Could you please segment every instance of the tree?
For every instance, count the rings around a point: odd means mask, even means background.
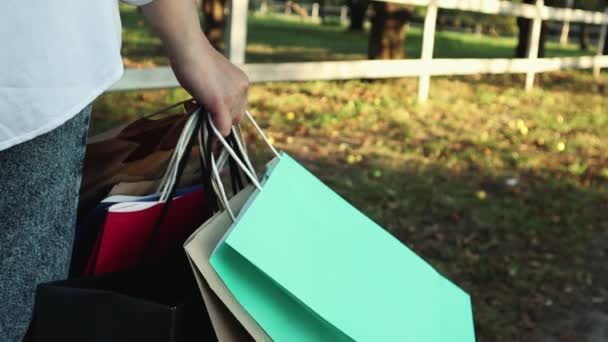
[[[325,23],[326,19],[326,0],[318,0],[317,2],[319,5],[319,13],[318,13],[321,23]]]
[[[579,28],[579,42],[580,48],[581,50],[586,51],[589,49],[590,41],[588,26],[586,23],[580,23]]]
[[[517,24],[519,32],[518,37],[518,44],[516,48],[515,55],[518,58],[527,58],[528,48],[530,41],[530,34],[533,22],[532,19],[522,18],[524,17],[517,17]],[[537,57],[541,58],[545,56],[545,45],[547,38],[548,28],[547,23],[543,21],[541,26],[541,30],[538,53]],[[546,6],[553,6],[557,4],[558,0],[548,0],[544,2]],[[535,4],[537,0],[524,0],[521,2],[528,4]]]
[[[410,20],[412,13],[412,7],[391,3],[373,1],[372,5],[374,13],[372,20],[372,26],[370,35],[368,55],[370,59],[402,59],[406,57],[404,45],[406,36],[406,25]]]
[[[574,8],[586,10],[591,11],[603,11],[608,2],[604,0],[582,0],[574,2]],[[589,25],[585,23],[579,23],[579,41],[580,49],[584,51],[588,51],[590,44],[590,40]]]
[[[349,29],[352,31],[363,31],[363,27],[366,15],[367,10],[369,5],[369,0],[347,0],[346,3],[349,9],[350,17],[350,25]]]
[[[203,13],[205,18],[204,25],[204,31],[206,36],[212,45],[219,51],[221,51],[221,46],[223,39],[223,31],[225,24],[224,8],[227,0],[203,0]]]

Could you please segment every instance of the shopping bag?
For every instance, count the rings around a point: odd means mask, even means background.
[[[187,254],[217,337],[221,342],[266,341],[271,340],[265,332],[241,306],[221,280],[210,264],[209,259],[213,251],[230,226],[232,222],[227,212],[224,211],[213,216],[191,235],[184,245]],[[245,203],[253,191],[254,187],[250,186],[240,192],[229,201],[233,210],[238,212]]]
[[[108,210],[101,230],[98,235],[96,244],[89,258],[85,274],[100,274],[125,270],[132,268],[142,262],[143,255],[154,231],[155,223],[158,219],[165,203],[139,201],[141,202],[125,202],[112,205]],[[179,249],[191,233],[205,221],[209,214],[204,208],[205,204],[205,198],[204,189],[199,189],[182,196],[174,198],[163,222],[158,229],[157,233],[156,242],[145,262],[152,262],[175,250]]]
[[[70,276],[73,277],[85,275],[85,268],[92,254],[95,243],[104,227],[108,214],[108,210],[118,204],[125,204],[134,206],[138,203],[150,203],[159,201],[159,194],[152,194],[154,195],[142,196],[114,195],[103,200],[85,216],[79,219],[76,228],[70,268]],[[197,191],[202,191],[202,187],[199,185],[177,189],[176,196],[181,197]]]
[[[212,341],[216,339],[201,297],[190,271],[184,263],[185,259],[181,253],[174,262],[167,262],[167,266],[156,265],[152,268],[132,270],[128,272],[106,274],[101,276],[73,279],[42,284],[37,287],[30,341],[37,342],[110,342],[131,342],[135,341],[158,342],[175,342]]]
[[[109,208],[105,220],[94,247],[85,270],[85,274],[100,274],[125,270],[143,263],[152,263],[175,250],[179,250],[185,240],[209,215],[211,211],[205,208],[205,197],[204,190],[199,190],[174,198],[177,185],[189,160],[190,153],[194,145],[201,122],[199,110],[190,116],[180,139],[177,143],[176,151],[172,158],[170,168],[167,169],[163,178],[167,186],[163,186],[163,192],[158,202],[127,202],[116,204]]]
[[[84,163],[82,182],[80,191],[79,216],[86,213],[105,197],[113,186],[119,183],[159,179],[158,172],[164,169],[188,117],[193,112],[192,101],[185,101],[176,104],[128,124],[107,131],[88,139]],[[175,114],[173,109],[184,106],[180,114]]]
[[[177,249],[152,262],[145,259],[139,259],[139,264],[134,268],[126,272],[113,272],[99,276],[42,284],[37,288],[32,327],[33,341],[177,341],[213,340],[214,336],[199,293],[183,251]],[[195,192],[176,198],[176,186],[183,172],[186,160],[185,153],[192,148],[200,122],[198,113],[194,113],[189,119],[189,123],[176,147],[176,158],[171,158],[174,162],[167,171],[167,182],[161,194],[162,209],[158,216],[145,250],[152,246],[157,247],[162,235],[164,220],[168,218],[175,199],[187,197]],[[180,229],[175,225],[174,230]],[[126,230],[132,228],[125,226]]]
[[[210,263],[224,284],[243,308],[273,340],[282,341],[475,341],[470,296],[441,276],[437,271],[404,245],[326,186],[289,156],[283,153],[270,170],[266,181],[262,186],[251,174],[246,172],[257,187],[237,216],[233,213],[234,222],[211,256]],[[229,151],[218,131],[214,128],[219,139]]]
[[[77,227],[72,271],[71,275],[98,274],[129,269],[141,263],[153,232],[155,232],[155,244],[144,262],[151,262],[176,249],[180,249],[186,238],[212,213],[213,205],[206,200],[208,193],[199,187],[195,187],[191,191],[178,189],[162,225],[158,227],[154,225],[165,206],[157,195],[145,197],[140,199],[121,196],[120,200],[110,206],[111,198],[104,201],[99,205],[92,218]],[[189,170],[190,160],[201,158],[199,150],[195,155],[192,148],[184,148],[184,162],[179,179],[174,180],[176,184],[180,183],[186,172],[194,173],[198,170],[199,180],[203,181],[209,177],[202,176],[202,166]],[[85,262],[83,256],[87,256]]]
[[[154,180],[148,180],[129,182],[131,181],[122,181],[114,185],[106,196],[122,195],[137,196],[143,196],[155,193],[159,187],[162,179],[156,179]],[[200,183],[201,181],[200,177],[201,171],[199,166],[194,167],[187,167],[184,172],[179,184],[180,187],[190,187]]]

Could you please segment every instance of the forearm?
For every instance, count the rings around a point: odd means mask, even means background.
[[[146,5],[142,6],[143,13],[159,35],[168,54],[171,60],[192,57],[205,58],[199,54],[207,54],[212,48],[201,29],[196,2],[192,0],[156,0]]]
[[[169,56],[172,68],[180,84],[202,105],[212,113],[214,121],[224,136],[229,134],[232,126],[240,121],[247,108],[247,102],[248,80],[245,74],[211,46],[201,29],[196,2],[192,0],[156,0],[142,7],[144,14],[160,36]]]

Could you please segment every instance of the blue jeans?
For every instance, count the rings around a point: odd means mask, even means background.
[[[37,284],[67,277],[72,247],[86,139],[91,108],[90,104],[72,119],[48,133],[0,152],[0,342],[16,342],[21,340],[30,322],[35,290]]]

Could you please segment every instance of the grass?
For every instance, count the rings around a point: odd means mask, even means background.
[[[346,28],[336,25],[324,26],[278,16],[263,16],[251,15],[248,20],[248,42],[246,52],[246,61],[250,63],[339,60],[367,59],[368,32],[349,32]],[[456,32],[437,32],[434,58],[512,58],[516,44],[516,37],[503,37],[477,36],[472,34]],[[150,28],[146,25],[140,14],[127,7],[123,7],[123,22],[129,29],[124,34],[123,55],[127,56],[127,65],[167,64],[166,58],[162,57],[160,40],[152,36]],[[422,33],[419,27],[411,27],[408,31],[405,47],[407,56],[411,58],[420,58],[422,42]],[[547,47],[547,57],[566,56],[576,56],[593,53],[593,51],[581,52],[574,43],[562,48],[557,42],[548,42]]]
[[[535,331],[545,328],[564,311],[576,310],[607,278],[593,273],[594,265],[602,261],[586,258],[589,242],[608,232],[608,214],[605,203],[608,196],[608,99],[603,81],[597,82],[587,72],[562,72],[541,75],[540,86],[531,93],[524,93],[522,76],[492,76],[433,78],[430,103],[416,105],[416,79],[364,81],[255,84],[250,90],[250,108],[276,145],[297,158],[316,175],[471,294],[474,303],[476,330],[480,341],[531,340]],[[366,36],[345,32],[339,27],[324,27],[278,19],[250,18],[248,61],[266,62],[296,60],[355,59],[364,57]],[[106,93],[95,103],[92,130],[98,132],[189,96],[182,90]],[[509,57],[516,41],[511,38],[492,38],[445,32],[438,35],[436,57]],[[158,39],[152,38],[136,12],[126,12],[125,51],[128,64],[164,64]],[[413,29],[406,45],[410,56],[419,54],[420,32]],[[549,55],[577,55],[573,47],[562,49],[550,44]],[[260,145],[256,160],[263,161],[268,156]],[[247,134],[254,147],[260,144],[253,135]]]

